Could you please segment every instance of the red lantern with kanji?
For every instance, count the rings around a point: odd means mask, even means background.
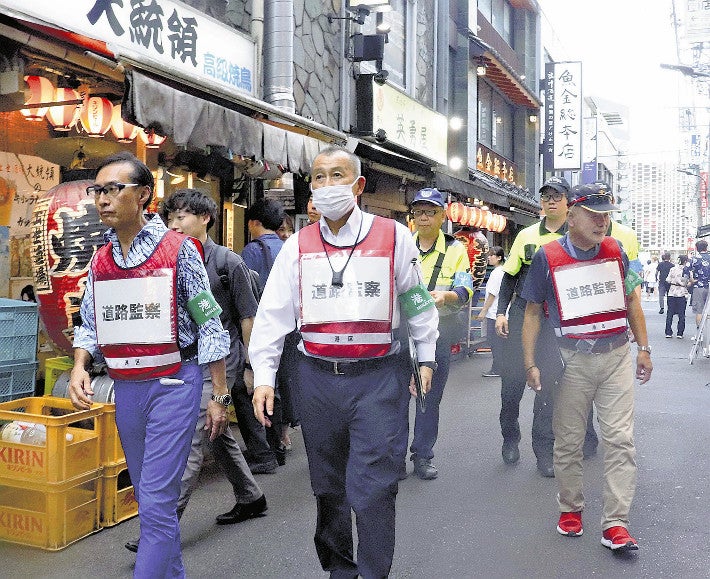
[[[23,104],[28,105],[33,105],[53,102],[54,98],[54,87],[50,81],[44,77],[31,75],[23,77],[29,88],[30,98]],[[20,111],[25,118],[30,121],[42,121],[47,113],[48,107],[38,107],[33,108],[27,108]]]
[[[81,123],[84,129],[89,137],[101,138],[110,128],[113,110],[113,106],[110,100],[102,97],[90,97],[84,103],[80,117]]]
[[[460,220],[463,210],[463,205],[459,202],[450,203],[447,209],[447,216],[450,221],[456,223],[460,222]]]
[[[81,109],[75,101],[73,104],[60,105],[49,107],[47,114],[47,118],[52,125],[55,131],[66,132],[70,130],[77,122],[81,113]],[[74,101],[80,100],[80,96],[78,92],[69,88],[57,88],[53,99],[57,102]]]
[[[131,143],[136,137],[138,135],[139,127],[123,120],[121,113],[121,105],[118,104],[113,106],[111,125],[111,129],[118,142],[125,143]]]
[[[106,228],[101,222],[95,207],[94,198],[86,194],[86,186],[93,185],[91,180],[65,182],[50,189],[36,204],[33,211],[32,236],[32,256],[35,290],[39,303],[40,316],[46,327],[48,336],[58,349],[68,354],[72,353],[73,332],[74,326],[80,325],[79,309],[85,286],[92,257],[98,248],[104,243],[103,234]]]

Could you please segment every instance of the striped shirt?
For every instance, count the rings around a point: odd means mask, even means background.
[[[224,330],[219,317],[212,318],[198,327],[192,319],[186,307],[188,301],[198,294],[204,291],[210,292],[209,280],[202,259],[193,243],[183,243],[178,254],[177,265],[178,336],[180,348],[184,348],[198,341],[198,363],[203,364],[223,359],[229,354],[230,340],[228,331]],[[112,255],[115,262],[121,268],[131,268],[139,265],[148,259],[168,230],[158,215],[154,216],[142,229],[132,242],[125,259],[115,230],[111,228],[104,235],[104,242],[112,242]],[[73,347],[87,350],[95,360],[100,354],[97,342],[93,289],[93,270],[90,269],[80,309],[82,325],[75,328]]]

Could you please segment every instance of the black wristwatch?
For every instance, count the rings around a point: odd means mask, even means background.
[[[437,370],[438,366],[437,362],[433,361],[423,361],[419,363],[421,367],[422,366],[427,367],[435,371]]]
[[[217,396],[212,393],[211,400],[218,403],[222,405],[226,408],[232,403],[232,397],[228,393],[220,395]]]

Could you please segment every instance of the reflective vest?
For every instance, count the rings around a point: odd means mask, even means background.
[[[116,380],[144,381],[175,374],[181,368],[181,357],[178,338],[177,295],[177,255],[187,236],[168,230],[147,260],[136,267],[120,268],[112,257],[112,244],[108,243],[97,251],[92,265],[95,315],[98,346],[106,360],[109,375]]]
[[[581,261],[570,256],[559,242],[545,244],[543,247],[549,266],[561,322],[560,328],[556,328],[556,335],[574,339],[593,339],[616,335],[625,331],[627,314],[623,267],[620,249],[616,240],[610,237],[605,237],[595,258],[591,260]]]
[[[328,243],[321,237],[319,224],[302,228],[298,233],[299,255],[300,329],[306,352],[317,357],[359,359],[380,357],[389,353],[392,340],[392,319],[393,315],[395,226],[394,221],[375,216],[369,232],[355,247],[339,248]],[[343,270],[342,287],[332,285],[334,273]]]

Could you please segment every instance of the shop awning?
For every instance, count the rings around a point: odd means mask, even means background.
[[[199,150],[218,147],[229,149],[233,154],[281,164],[290,172],[308,173],[314,157],[330,143],[304,134],[285,129],[281,124],[254,118],[228,107],[194,91],[187,92],[170,85],[152,75],[133,69],[125,72],[126,87],[122,111],[126,121],[148,128],[153,128],[157,133],[170,136],[176,145]]]
[[[485,186],[476,179],[470,181],[464,180],[445,171],[437,170],[435,174],[435,184],[437,188],[443,191],[457,193],[469,198],[477,198],[482,200],[489,204],[507,208],[509,205],[505,192],[494,187]]]

